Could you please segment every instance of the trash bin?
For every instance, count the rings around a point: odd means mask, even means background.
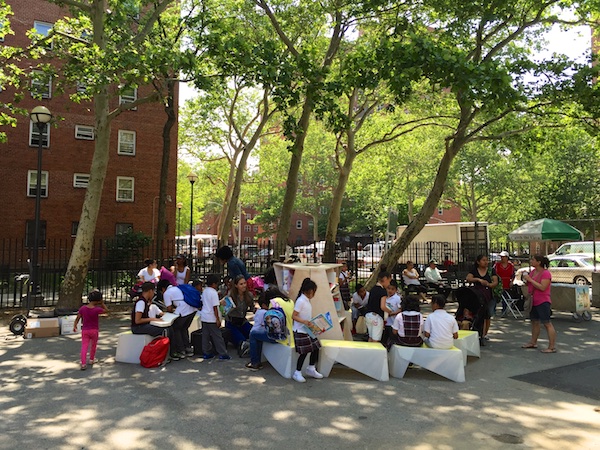
[[[552,309],[556,311],[562,311],[571,312],[575,321],[579,321],[583,320],[590,321],[592,316],[590,308],[590,290],[589,286],[585,286],[573,284],[557,283],[552,283],[551,293],[552,303]]]

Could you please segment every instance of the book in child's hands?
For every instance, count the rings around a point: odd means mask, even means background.
[[[236,307],[235,303],[231,297],[227,296],[222,300],[225,303],[220,306],[221,312],[223,317],[227,315],[230,311]]]
[[[322,334],[323,332],[327,331],[333,327],[333,323],[329,311],[324,314],[320,314],[316,316],[310,320],[311,327],[304,325],[305,330],[308,335],[314,338],[318,335]]]

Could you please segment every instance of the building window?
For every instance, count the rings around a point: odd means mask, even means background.
[[[301,230],[303,226],[302,220],[297,220],[296,223],[296,229]]]
[[[117,177],[117,191],[116,200],[119,202],[134,202],[134,177]]]
[[[40,134],[38,130],[38,125],[30,121],[29,145],[33,147],[39,147]],[[50,127],[48,123],[44,124],[43,123],[41,135],[42,145],[45,149],[49,147],[49,141]]]
[[[252,220],[252,215],[250,214],[246,214],[246,220]]]
[[[253,230],[255,233],[258,232],[258,225],[254,225],[253,228]]]
[[[34,21],[34,27],[36,34],[37,34],[44,37],[48,36],[54,24],[38,21]],[[47,49],[52,49],[52,42],[50,41],[43,47]]]
[[[76,92],[79,93],[86,93],[87,89],[87,83],[82,82],[78,81],[76,84]]]
[[[120,235],[128,233],[133,231],[133,224],[131,223],[116,223],[115,229],[115,233],[116,235]]]
[[[51,98],[52,84],[52,80],[50,75],[40,71],[34,71],[32,75],[31,86],[31,97],[39,99],[47,99]]]
[[[244,237],[244,243],[246,244],[250,244],[251,242],[251,238],[249,237]]]
[[[244,231],[246,232],[250,232],[251,230],[251,226],[249,225],[245,225],[244,227]]]
[[[319,210],[321,215],[323,215],[327,214],[327,207],[325,206],[320,206]]]
[[[314,222],[313,220],[309,220],[307,224],[309,228],[312,228],[314,226]]]
[[[36,197],[37,170],[29,170],[28,172],[27,197]],[[42,198],[47,198],[48,194],[48,171],[41,171],[41,185],[40,194]]]
[[[437,211],[439,216],[443,215],[444,209],[442,207],[438,207],[438,210]]]
[[[83,125],[76,125],[75,128],[75,137],[76,139],[87,140],[94,140],[95,136],[95,130],[93,126]]]
[[[137,100],[137,88],[136,88],[127,87],[122,90],[119,98],[119,102],[122,106],[122,104],[132,103]],[[132,108],[132,110],[138,109],[136,108]]]
[[[5,31],[5,26],[6,22],[4,20],[0,20],[0,42],[4,42],[4,37],[7,31],[6,29]]]
[[[136,133],[133,131],[119,130],[118,137],[118,154],[123,155],[134,156],[136,148]]]
[[[89,183],[90,175],[88,174],[79,173],[75,173],[73,177],[73,187],[76,188],[87,188]]]
[[[71,225],[71,237],[75,237],[77,234],[79,223],[78,221],[73,221]]]
[[[30,249],[34,244],[35,238],[35,220],[26,220],[26,239],[25,246]],[[40,227],[39,236],[38,247],[42,248],[46,247],[46,220],[40,220]]]

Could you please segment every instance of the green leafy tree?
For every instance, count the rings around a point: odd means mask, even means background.
[[[155,91],[130,103],[126,103],[111,107],[116,96],[130,88],[146,84],[154,78],[156,66],[146,55],[155,43],[150,37],[160,17],[170,4],[172,0],[130,2],[89,0],[55,0],[51,2],[70,8],[72,16],[56,23],[52,34],[54,57],[62,61],[61,74],[67,81],[83,80],[87,86],[84,96],[92,99],[95,122],[96,137],[88,187],[84,201],[77,234],[59,297],[59,306],[74,306],[80,303],[90,258],[109,156],[109,141],[113,119],[125,111],[159,99],[159,94]]]
[[[552,23],[563,22],[556,14],[563,8],[572,6],[558,1],[543,3],[528,1],[478,4],[437,1],[426,2],[431,9],[419,17],[424,28],[422,32],[409,35],[395,35],[393,25],[378,51],[385,53],[383,72],[388,72],[391,89],[397,74],[416,71],[433,86],[446,90],[455,103],[456,115],[452,131],[445,138],[445,151],[439,163],[436,178],[421,210],[383,258],[366,285],[370,287],[375,283],[381,264],[393,267],[398,258],[424,226],[441,199],[452,162],[465,145],[471,142],[496,140],[527,131],[528,127],[505,129],[501,125],[511,118],[521,115],[536,117],[535,126],[544,126],[553,123],[565,102],[572,100],[586,100],[592,106],[591,98],[598,98],[590,88],[591,82],[589,67],[575,64],[563,57],[555,57],[550,61],[537,62],[531,56],[531,48],[541,47],[540,33]],[[578,12],[584,20],[589,19],[589,11],[584,9],[594,3],[580,2]],[[537,82],[529,82],[530,73],[538,76]]]

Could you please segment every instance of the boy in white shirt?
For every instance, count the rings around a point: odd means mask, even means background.
[[[171,359],[178,360],[194,355],[190,345],[188,330],[198,308],[191,306],[185,302],[183,293],[178,287],[174,286],[167,280],[160,280],[157,285],[157,290],[162,293],[164,303],[168,312],[176,314],[180,316],[173,322],[173,341]]]
[[[397,314],[401,312],[401,298],[397,291],[398,288],[396,280],[392,279],[386,289],[387,293],[387,297],[384,304],[381,305],[383,311],[388,314],[385,320],[385,326],[382,338],[382,343],[386,344],[391,336],[392,332],[391,329]]]
[[[227,352],[226,346],[220,330],[221,324],[218,311],[219,303],[219,297],[216,289],[219,284],[219,277],[216,275],[211,275],[207,278],[206,286],[203,291],[203,303],[201,312],[202,330],[202,341],[203,359],[212,359],[215,355],[210,354],[210,341],[212,340],[215,349],[219,356],[219,360],[227,360],[231,359]]]
[[[443,309],[446,302],[445,296],[438,294],[433,296],[431,306],[433,311],[427,318],[423,327],[423,333],[425,337],[424,341],[427,346],[438,349],[451,349],[454,345],[453,340],[458,338],[458,325],[454,317],[448,313]]]

